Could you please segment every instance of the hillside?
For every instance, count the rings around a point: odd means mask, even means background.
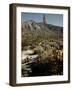
[[[36,23],[35,21],[32,20],[28,21],[27,21],[22,24],[22,47],[37,43],[39,44],[40,42],[48,40],[47,41],[53,40],[58,41],[58,40],[62,41],[63,35],[63,28],[58,26],[50,25],[50,24]]]

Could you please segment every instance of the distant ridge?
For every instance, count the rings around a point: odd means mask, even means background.
[[[61,36],[62,33],[63,35],[63,27],[53,25],[49,24],[45,24],[42,22],[38,23],[32,20],[28,20],[30,21],[27,21],[23,23],[22,24],[22,31],[26,32],[24,31],[29,32],[27,31],[31,32],[29,31],[34,32],[46,32],[51,33],[52,32],[56,34],[59,34]]]

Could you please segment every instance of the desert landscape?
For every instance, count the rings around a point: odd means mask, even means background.
[[[43,22],[37,22],[33,20],[28,20],[22,23],[21,30],[21,76],[24,77],[42,76],[60,75],[63,75],[63,27],[59,26],[54,26],[56,25],[49,24],[47,18],[49,18],[45,15],[43,15]]]

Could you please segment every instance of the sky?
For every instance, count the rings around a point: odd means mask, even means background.
[[[50,14],[46,13],[48,14],[44,13],[29,13],[21,12],[21,23],[22,23],[29,20],[34,20],[36,22],[43,22],[43,15],[46,15],[48,18],[48,24],[50,24],[63,27],[63,15],[61,14]]]

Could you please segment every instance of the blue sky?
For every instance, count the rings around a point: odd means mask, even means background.
[[[49,16],[48,17],[48,24],[50,24],[58,26],[63,26],[63,15],[61,14],[50,14],[36,13],[28,13],[22,12],[21,15],[21,23],[29,20],[34,20],[36,22],[43,22],[43,15]]]

